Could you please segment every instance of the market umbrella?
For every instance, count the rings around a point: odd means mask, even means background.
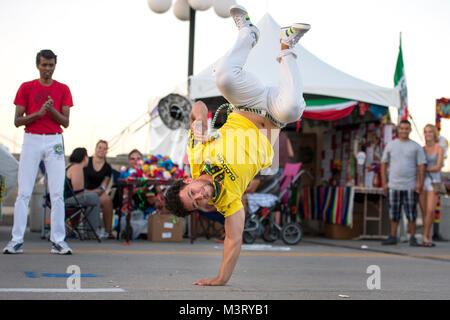
[[[5,201],[15,187],[17,183],[17,179],[19,163],[14,157],[5,147],[0,145],[0,174],[5,180],[5,185],[6,193],[3,198],[3,201]]]

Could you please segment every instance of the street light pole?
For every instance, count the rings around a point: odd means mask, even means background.
[[[187,88],[188,96],[190,96],[190,86],[191,78],[189,78],[193,75],[194,61],[194,53],[195,31],[195,22],[196,10],[191,7],[190,6],[190,11],[189,38],[189,46],[188,67],[188,75]]]

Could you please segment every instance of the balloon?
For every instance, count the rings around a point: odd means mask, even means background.
[[[194,9],[196,10],[203,11],[207,10],[212,6],[213,0],[188,0],[189,5]]]
[[[190,9],[187,0],[177,0],[174,5],[173,8],[174,15],[180,20],[183,21],[189,21],[190,17]]]
[[[232,5],[236,4],[236,1],[234,0],[214,0],[214,10],[219,17],[226,18],[230,17],[230,15],[229,10]]]
[[[147,0],[149,8],[156,13],[163,13],[169,10],[172,3],[172,0]]]

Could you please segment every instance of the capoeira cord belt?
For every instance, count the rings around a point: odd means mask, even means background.
[[[287,125],[279,121],[274,118],[265,110],[258,109],[250,107],[242,106],[234,106],[229,103],[225,103],[220,106],[219,107],[215,113],[215,114],[212,121],[212,128],[214,128],[215,122],[219,113],[225,107],[227,110],[226,109],[225,122],[229,115],[229,114],[236,110],[254,113],[266,118],[273,122],[274,124],[280,128],[286,127],[284,126]]]

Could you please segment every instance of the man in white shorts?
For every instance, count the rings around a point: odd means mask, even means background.
[[[207,106],[199,100],[195,103],[191,113],[191,128],[188,154],[192,177],[179,181],[165,191],[165,207],[173,214],[184,217],[198,209],[202,210],[209,205],[213,205],[225,218],[225,237],[222,263],[218,277],[196,281],[194,285],[225,285],[230,278],[239,257],[245,218],[242,196],[249,183],[262,168],[267,168],[272,164],[273,150],[270,141],[275,141],[280,128],[287,123],[297,121],[301,116],[305,108],[300,75],[296,61],[296,54],[292,49],[298,41],[311,27],[306,24],[295,24],[282,30],[281,41],[281,51],[277,58],[280,65],[280,78],[279,87],[266,87],[253,75],[242,69],[251,50],[259,39],[259,31],[251,22],[246,11],[243,7],[235,5],[230,8],[230,12],[239,30],[238,38],[233,47],[221,61],[214,72],[216,84],[222,94],[233,106],[232,112],[213,140],[204,139],[207,126]],[[245,156],[246,161],[239,162],[227,152],[234,150],[239,154]],[[240,137],[235,141],[236,132],[249,133],[244,138]],[[196,131],[196,123],[201,123],[201,129]]]

